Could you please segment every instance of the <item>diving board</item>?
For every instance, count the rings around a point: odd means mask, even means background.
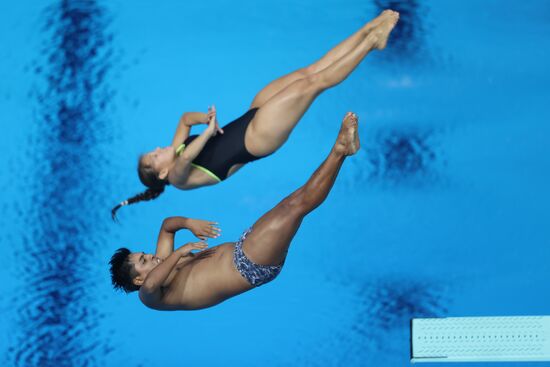
[[[511,317],[460,317],[438,318],[424,318],[412,319],[411,326],[411,362],[415,363],[424,362],[478,362],[501,361],[550,361],[550,316],[513,316]]]

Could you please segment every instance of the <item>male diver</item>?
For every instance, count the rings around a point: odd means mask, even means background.
[[[172,217],[164,220],[160,230],[155,255],[141,252],[132,252],[124,248],[118,249],[110,260],[113,287],[128,292],[138,291],[140,300],[148,307],[158,310],[191,310],[211,307],[225,300],[271,281],[280,273],[292,240],[305,216],[321,204],[326,198],[332,187],[346,157],[355,154],[360,146],[358,134],[358,120],[355,114],[348,112],[345,116],[335,143],[326,159],[303,186],[296,190],[258,220],[252,227],[245,231],[237,242],[229,242],[207,249],[207,245],[203,242],[188,243],[174,251],[174,239],[176,232],[182,229],[189,229],[198,237],[202,239],[208,237],[215,238],[220,234],[216,223],[179,217]]]

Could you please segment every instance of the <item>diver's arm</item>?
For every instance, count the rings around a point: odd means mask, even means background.
[[[175,133],[171,144],[176,150],[185,140],[189,136],[191,128],[190,127],[187,123],[186,113],[184,113],[180,119]]]
[[[208,115],[207,113],[199,112],[187,112],[183,114],[182,119],[185,124],[190,127],[191,126],[201,124],[207,124],[209,120]]]
[[[223,130],[219,128],[216,116],[216,111],[214,105],[210,110],[208,114],[209,119],[208,126],[205,130],[186,147],[177,159],[181,162],[176,162],[176,167],[181,166],[183,167],[189,165],[198,155],[202,150],[209,139],[214,136],[219,132],[223,134]]]
[[[172,146],[177,149],[185,140],[189,136],[190,132],[192,126],[200,124],[208,124],[210,115],[210,107],[209,109],[209,113],[195,112],[185,112],[181,117],[178,123],[178,126],[174,135],[172,142]]]
[[[190,143],[185,148],[175,159],[175,163],[168,174],[168,181],[172,184],[179,187],[178,185],[185,185],[189,176],[191,168],[192,168],[191,163],[202,150],[210,137],[213,134],[206,129],[201,135],[197,137]]]
[[[189,143],[178,157],[177,159],[186,163],[191,163],[198,155],[202,150],[209,139],[213,136],[213,132],[207,129],[190,143]]]
[[[172,225],[168,224],[174,221],[172,217],[164,220],[161,226],[158,237],[156,251],[156,256],[162,259],[167,259],[169,255],[173,253],[174,242],[175,238],[175,234],[177,230],[173,230]],[[187,218],[181,217],[180,222],[184,223]]]
[[[175,216],[173,217],[169,217],[164,220],[160,229],[157,243],[156,256],[162,259],[166,259],[173,251],[175,233],[182,229],[189,229],[198,239],[205,240],[208,238],[215,238],[219,236],[219,232],[221,232],[216,222],[182,217],[180,216]]]
[[[189,243],[181,247],[168,256],[165,260],[153,269],[146,277],[140,288],[139,293],[140,298],[146,305],[154,305],[161,301],[163,294],[163,286],[168,277],[178,263],[179,259],[190,255],[192,250],[202,250],[207,247],[207,244],[200,242]]]

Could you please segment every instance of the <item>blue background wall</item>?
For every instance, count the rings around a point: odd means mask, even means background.
[[[550,203],[549,93],[550,5],[544,1],[287,1],[226,1],[153,3],[92,0],[3,2],[0,7],[0,119],[4,136],[0,169],[2,272],[0,287],[0,355],[5,366],[128,366],[233,365],[248,366],[407,365],[409,356],[409,321],[411,317],[548,314],[550,305],[550,229],[547,210]],[[179,215],[219,221],[224,235],[210,244],[236,240],[244,229],[307,179],[330,150],[344,113],[351,110],[360,115],[362,150],[347,162],[327,202],[306,219],[291,248],[284,271],[275,282],[203,311],[163,313],[144,308],[135,297],[112,292],[106,261],[120,245],[153,252],[158,228],[164,216]],[[320,96],[278,154],[248,166],[223,184],[188,192],[169,189],[158,200],[122,209],[118,226],[110,222],[109,209],[119,201],[142,190],[135,172],[138,154],[156,146],[169,144],[180,114],[217,105],[221,124],[244,113],[256,93],[271,80],[311,63],[388,6],[402,13],[386,51],[371,54],[344,83]],[[180,234],[177,245],[192,240],[192,235]]]

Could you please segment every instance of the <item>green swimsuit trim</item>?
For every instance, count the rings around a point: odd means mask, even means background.
[[[207,174],[214,179],[219,182],[223,181],[217,176],[209,170],[203,167],[193,163],[191,163],[192,166],[202,171]]]
[[[203,167],[193,163],[191,163],[192,166],[202,171],[207,174],[214,179],[219,182],[223,181],[219,178],[219,177],[209,170]],[[185,144],[180,144],[176,150],[176,155],[177,153],[178,157],[185,148]]]
[[[185,143],[184,145],[183,143],[179,145],[176,150],[176,154],[178,157],[185,148]]]

